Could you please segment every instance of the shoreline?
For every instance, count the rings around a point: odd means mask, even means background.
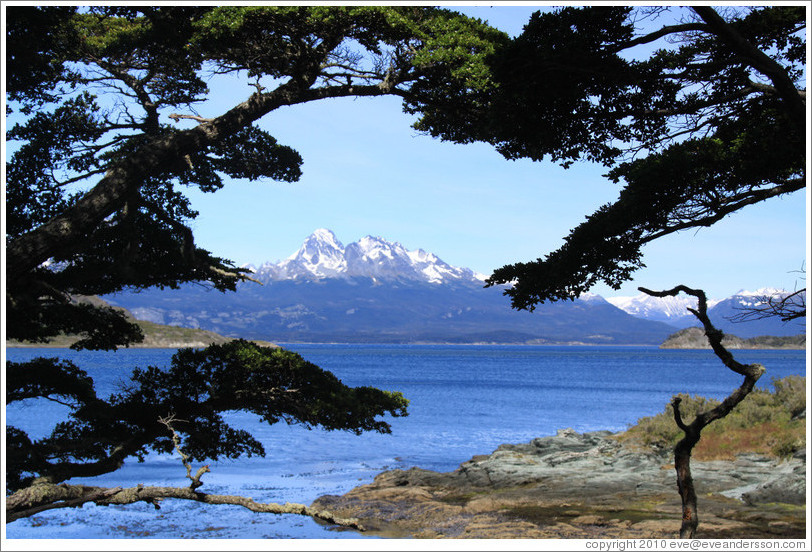
[[[594,343],[572,342],[530,343],[512,343],[478,342],[466,343],[421,341],[417,342],[379,342],[309,341],[295,341],[273,342],[257,339],[249,339],[248,341],[267,347],[283,347],[299,345],[314,346],[323,345],[360,346],[405,347],[441,346],[446,347],[585,347],[601,348],[605,347],[654,348],[662,350],[693,351],[710,350],[710,346],[667,346],[643,343]],[[137,343],[119,349],[178,349],[188,347],[201,348],[221,341],[217,340],[212,342],[196,341],[173,341],[168,344],[152,343]],[[5,349],[70,349],[70,344],[62,343],[23,343],[15,342],[11,344],[4,344]],[[762,346],[756,347],[725,344],[728,349],[746,351],[805,351],[807,346]],[[223,340],[241,339],[236,337],[232,338],[221,336]]]
[[[295,342],[273,343],[260,340],[247,340],[260,344],[261,346],[282,347],[301,345],[310,346],[319,345],[342,346],[420,346],[478,347],[499,346],[524,347],[573,347],[606,348],[610,347],[643,348],[658,348],[662,350],[711,350],[710,347],[664,347],[652,344],[609,344],[565,343],[531,344],[519,343],[436,343],[432,342],[406,343],[384,343],[326,342]],[[135,344],[128,347],[120,347],[120,350],[127,349],[155,349],[202,348],[206,347],[212,343],[192,342],[155,345],[149,345]],[[7,349],[70,349],[70,345],[36,344],[25,344],[15,343],[10,345],[3,345]],[[788,350],[795,351],[804,351],[807,347],[797,347],[787,346],[785,347],[726,347],[731,350],[764,351]]]
[[[551,436],[516,445],[502,445],[489,455],[476,455],[452,472],[436,472],[415,467],[405,470],[388,470],[377,475],[372,483],[356,487],[342,496],[328,495],[316,499],[311,506],[329,510],[336,515],[357,518],[367,530],[366,535],[393,538],[677,538],[682,512],[670,451],[636,447],[618,442],[616,433],[605,431],[580,434],[568,428]],[[777,460],[754,454],[739,454],[734,461],[692,461],[692,468],[698,495],[700,523],[697,538],[806,538],[806,461],[805,452],[787,460]]]

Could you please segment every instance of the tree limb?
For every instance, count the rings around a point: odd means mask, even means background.
[[[200,116],[194,115],[186,115],[173,113],[167,116],[176,123],[183,119],[189,119],[194,120],[201,123],[208,123],[214,120],[210,118],[205,118]]]
[[[199,469],[194,477],[191,475],[192,467],[189,461],[189,457],[184,453],[180,447],[180,437],[175,430],[172,424],[176,419],[174,413],[166,417],[157,419],[161,424],[165,425],[172,434],[172,439],[175,451],[179,454],[187,472],[186,477],[191,480],[190,489],[193,491],[203,485],[201,478],[203,474],[210,472],[209,465],[204,465]]]
[[[60,485],[38,484],[19,491],[6,498],[7,523],[27,517],[46,510],[81,506],[90,502],[100,505],[122,505],[144,502],[150,503],[158,507],[161,500],[168,498],[187,500],[208,504],[237,505],[258,513],[305,515],[325,522],[364,531],[364,527],[354,518],[340,518],[328,511],[320,510],[296,503],[260,503],[248,497],[199,493],[188,487],[151,487],[141,486],[126,488],[106,488],[64,484]]]
[[[806,184],[805,178],[794,178],[768,188],[748,191],[729,198],[725,204],[717,207],[715,211],[705,216],[695,216],[686,221],[671,225],[659,231],[641,238],[639,243],[647,243],[669,234],[683,230],[702,226],[709,227],[730,214],[746,206],[758,203],[767,199],[794,192],[804,188]]]
[[[252,94],[248,99],[213,120],[190,129],[154,137],[125,159],[109,168],[98,184],[58,216],[12,241],[7,247],[7,282],[12,285],[67,246],[81,239],[108,216],[123,206],[142,186],[145,178],[180,159],[243,128],[264,115],[284,105],[290,105],[303,102],[303,93],[316,77],[312,77],[302,82],[298,79],[289,81],[271,92],[262,94]]]
[[[69,245],[80,240],[108,216],[123,206],[129,198],[136,194],[147,177],[180,159],[222,139],[245,127],[273,110],[286,105],[293,105],[326,98],[356,96],[404,95],[405,92],[394,87],[399,83],[361,86],[333,86],[310,89],[318,74],[313,74],[297,79],[292,79],[271,92],[252,94],[248,99],[221,115],[193,128],[152,138],[130,156],[109,168],[98,184],[58,216],[15,239],[7,245],[7,283],[12,284],[27,276],[30,272]]]
[[[620,44],[617,50],[620,51],[628,49],[638,45],[650,43],[671,34],[678,34],[693,31],[700,31],[707,32],[709,29],[707,24],[696,22],[674,25],[667,25],[656,31],[635,38],[630,41]]]
[[[795,85],[782,66],[769,56],[755,46],[728,23],[710,6],[692,6],[693,10],[705,21],[711,31],[736,52],[746,58],[751,67],[768,77],[772,82],[781,98],[785,101],[797,124],[805,126],[806,116],[805,99],[799,94]]]
[[[682,418],[680,410],[680,406],[682,398],[676,395],[672,400],[672,406],[674,413],[674,418],[675,422],[680,429],[686,432],[688,429]]]

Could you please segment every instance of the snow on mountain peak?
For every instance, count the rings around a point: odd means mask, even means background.
[[[317,277],[327,277],[334,276],[346,270],[346,261],[344,257],[345,248],[332,231],[325,229],[318,229],[306,239],[298,251],[277,266],[284,269],[286,273],[290,272],[293,277],[298,275],[311,274]]]
[[[265,263],[258,270],[260,278],[266,280],[279,280],[301,278],[334,278],[369,277],[375,279],[401,279],[437,283],[473,281],[477,283],[484,279],[481,275],[473,273],[470,269],[453,267],[436,256],[421,249],[410,251],[398,242],[390,242],[381,237],[367,236],[345,246],[339,241],[333,232],[327,229],[318,229],[306,239],[298,251],[279,263]]]
[[[755,297],[759,298],[764,297],[768,297],[783,296],[787,294],[786,290],[774,288],[767,287],[761,288],[754,291],[750,291],[742,289],[738,291],[735,295],[745,297]]]
[[[582,294],[578,297],[578,300],[591,303],[600,303],[607,302],[607,299],[596,293],[587,292]]]
[[[689,323],[694,323],[694,319],[687,309],[692,308],[697,308],[697,301],[695,297],[681,294],[675,297],[657,298],[644,294],[631,297],[611,297],[607,299],[610,303],[631,315],[646,319],[670,323],[683,324],[687,318]],[[764,299],[776,297],[783,298],[789,293],[780,289],[766,287],[754,291],[740,290],[731,296],[724,299],[708,299],[707,306],[709,310],[718,306],[725,309],[725,315],[717,315],[717,318],[735,314],[742,309],[758,307],[764,304]]]
[[[629,314],[642,318],[666,322],[682,317],[688,314],[687,308],[696,308],[697,302],[694,297],[683,295],[664,297],[660,298],[641,293],[635,296],[626,297],[620,296],[607,298],[607,301]]]

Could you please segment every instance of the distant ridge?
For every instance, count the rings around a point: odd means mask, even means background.
[[[715,326],[726,333],[744,338],[764,336],[777,336],[790,337],[806,332],[805,320],[801,319],[789,322],[783,322],[776,317],[771,317],[743,322],[737,321],[746,309],[755,308],[764,304],[765,299],[786,297],[790,292],[774,288],[764,288],[752,291],[741,290],[729,297],[722,299],[708,299],[708,314]],[[676,297],[657,298],[642,294],[632,297],[614,297],[606,299],[612,304],[632,315],[643,319],[664,322],[678,328],[685,328],[699,325],[698,321],[686,308],[696,308],[696,299],[682,294]]]
[[[122,309],[130,320],[136,323],[141,329],[144,335],[144,340],[139,343],[131,344],[128,348],[202,348],[214,344],[222,344],[233,340],[235,338],[223,336],[212,331],[159,324],[147,321],[135,319],[126,309]],[[6,346],[10,347],[33,348],[68,348],[80,338],[74,335],[60,335],[49,340],[45,343],[23,342],[12,340],[6,341]],[[96,297],[82,298],[95,304],[104,304],[104,301]],[[276,346],[268,341],[257,340],[256,343],[263,346]]]

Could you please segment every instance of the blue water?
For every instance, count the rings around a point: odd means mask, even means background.
[[[266,447],[267,457],[213,462],[201,492],[248,495],[259,501],[309,503],[323,494],[340,494],[370,481],[383,469],[418,467],[450,472],[473,455],[491,453],[500,443],[519,443],[569,427],[581,432],[604,429],[621,431],[641,417],[658,413],[676,392],[723,398],[740,384],[741,378],[723,366],[710,351],[661,350],[649,347],[417,346],[401,345],[286,345],[353,386],[365,385],[403,392],[411,401],[407,418],[391,419],[392,435],[338,433],[285,425],[262,426],[255,416],[239,413],[229,414],[228,421],[251,432]],[[166,500],[158,513],[149,505],[103,508],[89,505],[79,510],[57,510],[7,524],[7,538],[359,538],[359,534],[326,528],[305,517],[254,514],[238,507],[209,506]],[[8,360],[20,361],[38,356],[60,356],[71,359],[95,379],[100,395],[116,391],[134,366],[167,365],[174,350],[132,349],[112,353],[43,349],[8,349]],[[151,454],[143,464],[132,459],[118,472],[78,483],[131,486],[138,484],[186,486],[185,470],[177,456]],[[32,437],[45,435],[64,411],[63,407],[46,401],[28,401],[7,407],[7,423],[28,431]],[[762,363],[768,368],[758,387],[771,388],[771,378],[806,373],[805,351],[736,351],[737,361]]]

